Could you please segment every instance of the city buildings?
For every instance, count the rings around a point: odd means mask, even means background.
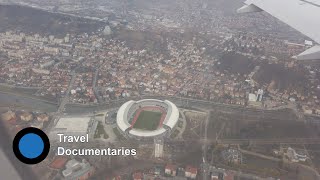
[[[155,153],[153,154],[155,154],[155,158],[162,158],[164,154],[163,149],[164,143],[162,139],[155,139],[154,142],[155,149]]]
[[[222,152],[222,157],[225,161],[229,163],[240,164],[242,163],[242,153],[237,149],[229,148],[231,149],[227,149]]]
[[[80,162],[74,159],[72,159],[68,161],[65,166],[66,169],[62,171],[62,176],[63,174],[64,179],[69,180],[77,179],[80,180],[86,180],[88,179],[94,174],[95,168],[89,164],[86,160],[83,159],[82,162]]]
[[[290,147],[288,147],[287,152],[285,154],[288,158],[290,161],[295,162],[304,162],[308,159],[307,155],[303,152],[299,151],[301,152],[298,152],[294,149]]]

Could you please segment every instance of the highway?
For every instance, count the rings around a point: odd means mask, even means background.
[[[254,112],[258,114],[260,113],[266,115],[270,115],[274,114],[275,110],[270,110],[253,108],[230,104],[224,104],[216,102],[203,100],[187,98],[183,97],[167,96],[156,96],[145,95],[137,97],[132,97],[124,99],[111,100],[107,102],[98,104],[96,105],[84,105],[70,104],[70,106],[86,108],[107,109],[122,105],[124,103],[130,100],[151,99],[165,99],[171,101],[177,105],[177,106],[189,108],[193,108],[205,110],[211,110],[215,108],[226,108],[229,110],[236,110],[242,113],[250,112]]]
[[[72,70],[71,75],[71,80],[70,80],[68,88],[66,92],[65,91],[65,96],[61,99],[57,112],[55,112],[52,119],[53,119],[49,124],[47,128],[46,129],[47,132],[51,130],[58,121],[63,114],[66,105],[69,101],[70,93],[74,84],[77,75],[74,70],[73,72]]]
[[[194,141],[195,142],[200,142],[204,144],[208,144],[215,143],[223,145],[245,145],[249,144],[262,145],[281,144],[293,145],[298,144],[320,144],[320,138],[287,138],[271,139],[265,138],[267,139],[217,139],[213,139],[201,138],[203,139],[189,140],[170,140],[170,142],[179,143],[185,143]]]
[[[239,145],[245,144],[249,144],[247,143],[258,145],[277,144],[288,144],[292,145],[299,144],[320,144],[320,138],[283,138],[279,139],[221,139],[216,142],[219,144],[241,144]]]
[[[85,109],[94,109],[94,110],[115,108],[120,106],[127,101],[131,99],[134,100],[154,98],[157,99],[167,99],[178,105],[178,106],[201,109],[205,111],[209,111],[213,109],[218,109],[226,111],[233,111],[236,113],[242,113],[239,115],[244,115],[249,116],[254,119],[257,118],[266,117],[276,119],[282,117],[287,112],[279,112],[272,110],[265,110],[261,109],[249,108],[237,105],[222,104],[210,101],[201,100],[179,97],[175,97],[171,96],[167,97],[161,96],[145,96],[147,95],[139,97],[133,97],[129,99],[122,99],[109,101],[108,103],[97,105],[99,106],[79,106],[79,111],[84,113]],[[217,139],[208,140],[206,136],[207,131],[205,131],[205,136],[203,141],[207,143],[211,143],[213,142],[221,144],[246,144],[250,143],[255,144],[320,144],[320,138],[292,138],[270,139],[223,139],[215,138]],[[207,123],[205,127],[208,127]],[[59,109],[61,109],[61,105]]]
[[[69,99],[70,93],[74,84],[76,77],[77,74],[75,72],[71,72],[71,80],[70,80],[68,88],[66,92],[65,91],[65,95],[61,100],[59,107],[57,111],[57,114],[59,114],[63,113],[65,106],[69,101]]]

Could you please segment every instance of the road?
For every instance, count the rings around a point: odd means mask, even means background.
[[[77,107],[81,108],[82,107],[89,108],[104,109],[109,108],[113,108],[117,106],[121,106],[124,103],[130,100],[151,99],[164,99],[169,100],[173,102],[178,106],[183,106],[187,105],[188,107],[186,108],[195,108],[205,110],[211,110],[215,108],[226,108],[229,110],[236,110],[242,113],[251,112],[258,114],[270,115],[274,114],[275,111],[271,110],[260,109],[241,106],[240,105],[226,104],[219,103],[211,101],[201,100],[182,97],[168,96],[158,96],[142,95],[144,96],[136,97],[132,97],[124,99],[121,99],[111,100],[105,103],[97,105],[89,106],[91,105],[84,105],[70,104],[71,107]]]
[[[0,86],[2,86],[10,88],[26,89],[29,89],[34,90],[32,89],[36,90],[41,89],[41,87],[37,87],[23,86],[12,85],[4,83],[0,83]]]
[[[49,124],[46,130],[49,131],[51,130],[58,121],[63,114],[66,105],[69,101],[70,93],[74,84],[77,75],[74,70],[73,72],[72,70],[71,75],[71,79],[69,83],[69,85],[66,92],[65,91],[65,95],[61,100],[57,111],[58,112],[54,113],[52,120],[53,119]]]
[[[178,139],[176,140],[172,140],[169,142],[181,143],[195,141],[199,142],[199,141],[204,144],[219,143],[217,144],[226,145],[246,145],[250,143],[250,144],[263,145],[282,144],[292,145],[303,144],[320,144],[320,139],[318,138],[290,138],[270,139],[221,139],[215,140],[217,139],[213,139],[201,138],[203,139],[187,140],[182,140]]]
[[[210,165],[207,161],[207,154],[208,146],[207,148],[208,143],[204,143],[203,146],[203,157],[202,155],[203,161],[202,167],[203,175],[203,180],[207,180],[209,176],[209,169]],[[204,132],[204,142],[207,142],[207,137],[208,127],[209,121],[211,117],[211,111],[209,111],[207,117],[205,121]]]
[[[101,103],[102,101],[101,95],[100,97],[98,91],[96,84],[99,72],[99,68],[97,68],[96,67],[94,76],[93,81],[93,85],[92,85],[94,93],[97,99],[98,103]]]
[[[75,72],[71,72],[71,80],[70,80],[68,88],[66,92],[65,91],[65,96],[61,99],[59,107],[57,111],[57,114],[59,114],[63,113],[65,106],[69,101],[70,93],[74,84],[76,77],[77,74]]]
[[[217,143],[222,144],[234,144],[236,145],[241,144],[239,145],[244,144],[244,145],[249,143],[252,144],[260,145],[275,144],[292,144],[290,145],[299,144],[320,144],[320,139],[318,138],[280,138],[278,139],[221,139],[217,141]]]

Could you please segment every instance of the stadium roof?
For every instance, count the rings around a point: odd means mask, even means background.
[[[179,111],[175,104],[174,104],[171,102],[167,100],[165,100],[165,104],[166,102],[170,108],[168,108],[167,116],[166,117],[163,124],[164,124],[172,129],[176,124],[179,118]]]
[[[135,136],[142,137],[151,137],[160,135],[166,132],[167,131],[163,128],[158,129],[153,131],[148,131],[137,129],[133,129],[129,131],[130,134]]]
[[[163,103],[165,101],[163,101],[156,99],[143,99],[135,102],[138,103],[143,103],[141,102],[151,101]]]
[[[124,132],[131,126],[128,122],[127,119],[127,113],[131,106],[131,105],[135,103],[135,101],[131,101],[133,100],[129,101],[123,104],[119,109],[117,115],[117,124],[120,129]]]

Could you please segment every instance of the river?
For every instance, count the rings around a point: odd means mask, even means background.
[[[57,111],[57,105],[53,103],[46,102],[36,99],[29,97],[11,94],[0,92],[0,108],[7,107],[13,107],[13,106],[17,108],[22,109],[37,111],[46,112],[53,112]]]

